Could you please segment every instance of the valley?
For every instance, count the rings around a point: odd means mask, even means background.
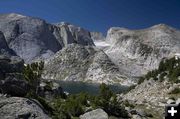
[[[157,119],[163,117],[164,109],[166,104],[180,103],[180,30],[164,24],[158,24],[146,29],[134,30],[118,27],[111,27],[107,32],[106,36],[99,32],[89,31],[85,29],[66,22],[62,22],[54,24],[49,23],[41,18],[26,16],[14,13],[0,15],[0,119],[16,118],[30,119],[34,117],[38,119],[92,119],[90,115],[94,115],[95,119],[103,118],[101,119],[117,119],[121,118],[130,119]]]

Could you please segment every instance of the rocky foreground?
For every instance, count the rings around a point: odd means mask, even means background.
[[[165,118],[165,106],[168,104],[175,104],[175,103],[179,104],[180,102],[180,95],[179,90],[176,94],[171,93],[175,90],[176,90],[180,89],[180,84],[174,84],[164,81],[166,82],[162,82],[151,80],[146,80],[141,84],[136,86],[135,89],[132,90],[126,94],[123,94],[119,95],[119,99],[125,101],[123,102],[128,102],[126,109],[130,111],[134,111],[135,113],[136,114],[141,113],[144,115],[138,115],[138,118],[142,118],[148,116],[146,115],[150,114],[156,119],[163,119],[164,116]]]
[[[2,95],[0,97],[0,106],[1,104],[0,113],[0,117],[4,119],[27,119],[32,118],[36,119],[34,118],[41,119],[50,119],[50,118],[45,112],[42,107],[42,105],[38,102],[34,100],[26,99],[28,98],[14,97],[6,97]]]

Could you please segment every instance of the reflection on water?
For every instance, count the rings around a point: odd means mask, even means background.
[[[87,83],[81,82],[65,81],[55,81],[58,82],[65,92],[67,92],[71,94],[74,94],[82,92],[86,92],[93,95],[97,95],[99,91],[99,85],[101,84],[97,84]],[[109,85],[110,89],[115,93],[121,93],[127,90],[129,88],[126,86],[124,86],[117,84],[113,85]]]

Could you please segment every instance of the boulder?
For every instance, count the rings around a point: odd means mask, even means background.
[[[167,100],[167,104],[175,104],[177,102],[175,100],[169,99]]]
[[[180,99],[179,97],[176,101],[176,104],[180,104]]]
[[[0,88],[0,92],[6,94],[13,96],[25,96],[29,90],[29,86],[28,82],[27,82],[22,74],[22,73],[24,62],[22,59],[17,56],[1,55],[0,56]]]
[[[0,81],[0,85],[1,93],[6,94],[13,96],[20,96],[22,97],[26,95],[30,89],[30,87],[28,83],[21,74],[12,74],[8,76],[4,79],[6,80],[2,80]]]
[[[136,109],[137,113],[137,115],[141,116],[142,117],[147,117],[148,114],[142,109]]]
[[[17,72],[18,73],[22,72],[24,64],[24,62],[20,57],[16,56],[1,55],[0,56],[0,72],[5,74],[8,73],[12,73]]]
[[[5,97],[1,95],[0,98],[0,118],[3,119],[23,119],[21,118],[26,119],[50,119],[50,118],[44,111],[41,105],[36,101],[31,100],[29,99],[18,97]]]
[[[101,109],[97,109],[92,111],[91,111],[84,114],[80,116],[80,119],[108,119],[108,114],[104,111]]]

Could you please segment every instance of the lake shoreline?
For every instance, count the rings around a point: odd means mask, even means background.
[[[52,81],[59,84],[63,89],[65,93],[66,92],[70,94],[77,94],[83,92],[85,92],[93,95],[97,95],[99,92],[99,87],[101,83],[91,83],[87,82],[75,81],[65,81],[53,80],[45,79],[48,81]],[[126,92],[129,88],[129,86],[127,86],[119,84],[110,84],[108,85],[107,83],[107,85],[113,92],[118,94],[121,93]]]

